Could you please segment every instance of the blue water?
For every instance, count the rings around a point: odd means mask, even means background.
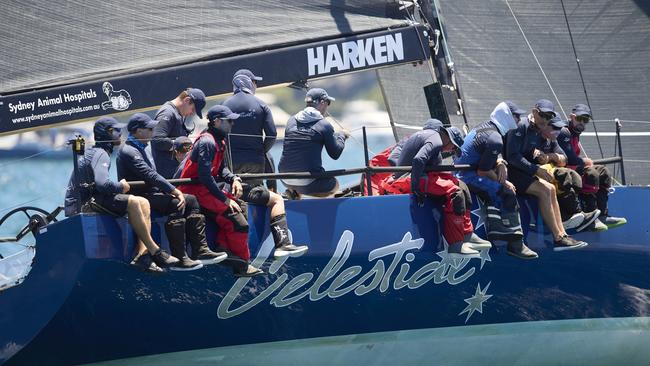
[[[2,190],[0,197],[0,218],[15,207],[28,205],[42,208],[49,211],[62,204],[68,182],[72,169],[72,159],[45,159],[39,157],[25,160],[18,159],[6,160],[0,159],[0,186]],[[323,156],[323,164],[326,170],[357,167],[365,166],[361,131],[355,131],[352,138],[347,141],[345,150],[338,160],[332,160],[324,151]],[[0,236],[12,236],[26,224],[26,218],[23,214],[10,220],[0,228]],[[394,142],[392,135],[381,134],[379,135],[369,136],[369,147],[372,152],[379,152]],[[341,187],[359,182],[360,175],[339,177]],[[282,142],[278,142],[271,151],[277,167],[282,149]],[[117,179],[114,163],[111,169],[113,178]],[[285,190],[279,181],[280,191]]]

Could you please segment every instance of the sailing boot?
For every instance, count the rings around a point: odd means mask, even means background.
[[[507,217],[502,217],[501,211],[497,208],[492,206],[488,206],[487,230],[488,239],[492,241],[497,240],[503,240],[507,241],[511,240],[515,240],[523,237],[523,233],[521,229],[521,225],[519,223],[519,216],[517,212],[503,215]]]
[[[465,234],[464,238],[464,242],[469,243],[470,248],[474,249],[475,250],[479,250],[490,249],[492,246],[491,242],[488,241],[483,239],[476,234],[472,232],[473,233]]]
[[[165,225],[165,231],[169,242],[172,255],[180,260],[179,262],[169,267],[170,270],[179,271],[187,271],[196,270],[202,268],[203,264],[198,261],[194,261],[189,258],[186,253],[185,248],[186,239],[185,230],[186,219],[181,218],[179,219],[169,219]]]
[[[200,214],[191,214],[186,219],[186,233],[190,243],[192,255],[191,254],[191,259],[200,261],[203,265],[215,264],[221,262],[229,256],[224,251],[216,252],[209,249],[205,233],[206,224],[204,215]]]
[[[534,259],[538,258],[538,254],[534,251],[529,248],[524,244],[523,239],[509,241],[507,245],[507,254],[522,259]]]
[[[471,244],[467,242],[458,242],[449,245],[447,252],[454,258],[478,258],[480,254],[477,250],[471,248]]]
[[[274,256],[276,259],[287,256],[294,257],[298,257],[304,254],[308,250],[308,246],[304,245],[295,245],[290,242],[289,237],[288,227],[286,219],[286,214],[282,214],[272,218],[270,224],[272,236],[273,235],[275,246]]]

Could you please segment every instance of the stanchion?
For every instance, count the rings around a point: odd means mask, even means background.
[[[365,162],[366,168],[370,168],[369,161],[368,143],[367,140],[366,128],[364,125],[362,128],[363,138],[364,150]],[[366,195],[371,196],[373,195],[372,188],[372,183],[371,185],[372,180],[371,178],[373,174],[373,172],[368,169],[369,170],[365,173],[366,179],[366,187],[368,194]]]

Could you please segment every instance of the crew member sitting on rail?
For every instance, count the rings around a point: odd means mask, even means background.
[[[223,105],[240,116],[230,132],[230,150],[232,154],[233,169],[235,174],[250,173],[265,173],[266,167],[266,155],[273,145],[277,134],[270,108],[254,95],[256,88],[255,80],[262,80],[260,76],[255,76],[251,71],[244,69],[236,72],[233,78],[234,95],[224,101]],[[257,180],[250,180],[242,183],[243,193],[241,198],[244,202],[270,207],[270,227],[275,245],[274,258],[286,256],[297,257],[307,252],[308,246],[297,246],[291,243],[288,233],[288,228],[283,197],[279,194],[268,190],[262,179]],[[246,212],[247,207],[242,207],[242,212]]]
[[[154,127],[157,122],[144,113],[136,113],[131,117],[127,126],[129,133],[126,143],[120,148],[117,157],[117,164],[118,178],[130,181],[143,181],[147,184],[143,187],[135,187],[131,189],[132,193],[143,197],[148,200],[152,209],[162,215],[167,215],[165,230],[173,256],[177,257],[181,261],[169,269],[185,271],[199,269],[205,264],[211,264],[223,261],[228,255],[224,252],[215,253],[209,249],[205,233],[206,226],[205,217],[200,211],[200,207],[196,197],[190,194],[184,194],[156,172],[152,158],[145,151],[146,145],[150,141]],[[191,259],[186,253],[186,239],[190,241],[191,251]]]
[[[200,183],[183,185],[179,188],[182,192],[195,195],[202,208],[214,214],[216,222],[219,228],[216,240],[217,244],[229,250],[237,258],[229,258],[229,263],[236,263],[233,267],[234,275],[242,277],[250,277],[264,273],[263,271],[249,264],[250,252],[248,245],[248,223],[242,212],[241,208],[236,200],[242,195],[243,191],[240,178],[231,172],[225,165],[224,159],[226,152],[225,139],[229,132],[234,121],[240,116],[234,113],[227,107],[220,105],[216,105],[207,112],[208,128],[199,135],[183,165],[180,175],[181,178],[197,178]],[[215,177],[223,180],[232,187],[232,192],[222,191],[218,185]]]
[[[517,128],[509,131],[506,136],[505,154],[508,165],[508,180],[513,183],[518,194],[524,193],[535,196],[538,200],[538,204],[544,221],[553,235],[555,251],[580,248],[586,246],[586,242],[576,240],[570,237],[563,228],[559,206],[556,196],[556,189],[552,183],[553,177],[547,170],[534,163],[534,150],[541,148],[543,141],[541,134],[544,129],[548,129],[550,120],[556,116],[553,103],[545,98],[536,102],[528,119],[518,123]]]
[[[474,234],[470,217],[471,203],[471,197],[466,185],[448,172],[424,172],[428,168],[435,167],[442,162],[442,152],[453,151],[459,148],[463,143],[462,133],[458,128],[454,127],[443,128],[441,122],[433,119],[426,128],[413,134],[405,141],[399,157],[398,166],[412,166],[411,173],[402,176],[392,181],[390,185],[385,186],[386,191],[393,194],[414,193],[420,203],[427,195],[435,197],[444,197],[445,201],[443,205],[443,235],[448,244],[448,252],[457,255],[474,257],[478,255],[477,249],[489,249],[491,244]]]
[[[476,166],[477,170],[457,172],[457,176],[468,185],[471,190],[487,203],[487,214],[486,231],[489,240],[505,240],[507,244],[507,253],[513,256],[524,259],[533,259],[539,256],[524,244],[517,199],[514,185],[506,179],[508,170],[506,162],[499,157],[503,149],[503,138],[509,130],[516,128],[515,115],[526,113],[511,102],[500,102],[490,115],[490,120],[478,126],[468,133],[461,148],[461,154],[454,163]]]
[[[591,112],[589,107],[584,104],[577,104],[573,107],[572,112],[569,116],[568,126],[561,131],[558,138],[558,142],[567,155],[568,160],[567,164],[569,168],[573,169],[582,176],[583,185],[580,193],[583,207],[587,211],[600,210],[600,215],[593,229],[602,230],[606,227],[611,228],[623,225],[627,222],[625,218],[610,216],[608,208],[608,195],[612,182],[612,178],[608,169],[602,165],[594,165],[592,160],[585,156],[581,156],[582,150],[580,143],[580,135],[585,129],[586,124],[591,120]],[[598,225],[601,223],[605,225]]]
[[[122,216],[128,212],[128,220],[137,236],[149,253],[139,256],[131,263],[149,271],[161,272],[160,266],[164,268],[177,265],[178,259],[170,255],[156,244],[151,236],[150,205],[145,198],[125,193],[130,192],[130,185],[123,179],[116,183],[110,180],[109,173],[111,162],[110,156],[115,146],[119,146],[121,142],[121,130],[124,126],[112,117],[102,117],[96,121],[93,128],[95,143],[94,147],[86,149],[84,156],[80,157],[78,161],[78,175],[73,171],[65,198],[66,216],[76,214],[77,198],[81,200],[83,212],[92,207],[90,201],[113,214]],[[139,247],[135,250],[140,253]]]
[[[175,139],[173,145],[174,152],[174,156],[176,160],[179,164],[184,160],[189,153],[191,149],[192,145],[192,140],[188,137],[182,136]]]
[[[279,172],[305,172],[318,173],[323,171],[321,154],[324,146],[330,158],[338,159],[343,151],[349,133],[345,131],[341,132],[335,132],[333,127],[324,117],[328,115],[327,108],[335,99],[329,96],[325,90],[320,88],[313,88],[308,91],[305,98],[306,108],[290,118],[286,126],[282,155],[279,164]],[[328,197],[337,191],[339,186],[337,179],[333,177],[319,178],[281,179],[287,188],[287,196],[299,199],[302,194],[319,197]]]
[[[557,116],[550,121],[550,129],[546,129],[542,132],[542,136],[546,139],[540,149],[536,149],[533,154],[536,163],[539,164],[551,174],[554,178],[552,182],[555,186],[564,228],[565,230],[574,229],[579,232],[592,225],[600,213],[598,209],[585,213],[582,209],[578,194],[582,188],[582,180],[579,174],[575,171],[565,167],[567,158],[564,152],[559,146],[557,142],[557,138],[561,130],[567,125]]]
[[[157,112],[154,118],[159,122],[154,128],[151,144],[152,153],[157,172],[166,179],[172,179],[179,165],[174,155],[174,139],[181,137],[186,137],[192,132],[194,128],[190,118],[195,114],[202,119],[202,110],[206,105],[205,95],[200,89],[192,88],[188,88],[180,93],[174,100],[166,102]]]

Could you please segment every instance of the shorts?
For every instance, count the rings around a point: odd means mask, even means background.
[[[249,203],[266,206],[270,198],[269,190],[264,186],[262,180],[249,180],[242,182],[243,193],[241,200]],[[256,163],[244,163],[234,165],[234,171],[236,174],[245,173],[265,173],[265,165]]]
[[[518,195],[525,194],[530,185],[539,180],[536,176],[533,176],[514,167],[508,167],[508,179],[515,187]]]
[[[303,186],[296,186],[287,184],[283,182],[286,187],[294,190],[301,194],[309,195],[313,194],[324,193],[332,193],[338,184],[336,178],[331,177],[329,178],[322,178],[316,179],[307,185]]]
[[[192,214],[196,214],[200,213],[200,207],[197,198],[189,194],[184,194],[186,203],[185,208],[183,212],[179,211],[177,207],[179,200],[170,194],[166,194],[161,192],[156,193],[150,193],[142,194],[141,196],[148,200],[152,210],[162,215],[177,216],[186,216]]]
[[[127,213],[128,199],[130,195],[126,194],[107,195],[101,194],[95,194],[93,197],[96,203],[103,208],[119,216],[123,216]]]

